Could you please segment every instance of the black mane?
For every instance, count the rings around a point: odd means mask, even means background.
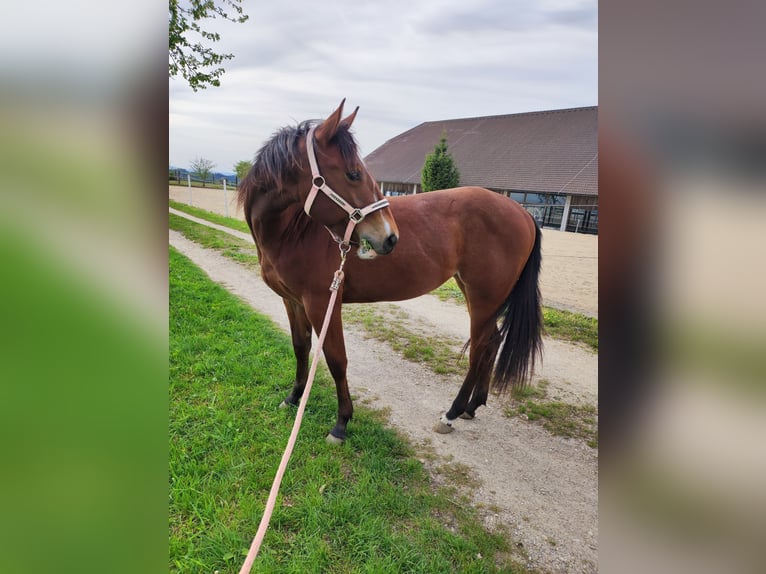
[[[240,205],[244,206],[247,213],[252,195],[274,191],[281,192],[288,181],[301,169],[308,169],[308,165],[304,165],[299,143],[307,134],[311,127],[318,124],[318,120],[306,120],[295,126],[287,126],[277,131],[261,148],[257,153],[252,167],[247,175],[240,183],[238,189],[238,200]],[[358,150],[356,141],[347,126],[341,125],[329,143],[337,146],[349,171],[355,167]]]

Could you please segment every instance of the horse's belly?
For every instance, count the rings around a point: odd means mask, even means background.
[[[425,269],[426,266],[421,266],[420,271],[416,268],[408,269],[398,269],[394,267],[387,269],[382,266],[371,266],[366,270],[354,269],[355,273],[347,273],[343,296],[343,302],[355,303],[385,301],[399,301],[417,297],[432,291],[449,279],[455,273],[451,268],[431,269]]]

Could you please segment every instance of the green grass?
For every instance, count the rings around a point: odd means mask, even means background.
[[[258,267],[257,251],[253,242],[241,239],[223,231],[206,226],[169,212],[169,228],[181,233],[188,239],[208,248],[217,250],[224,256],[234,260],[252,269]]]
[[[187,259],[170,248],[170,374],[169,565],[171,572],[237,572],[255,531],[293,421],[294,411],[276,408],[288,391],[295,367],[289,337],[208,278]],[[335,390],[325,369],[320,369],[308,406],[303,426],[254,572],[414,572],[525,572],[508,562],[510,543],[504,533],[488,533],[480,524],[475,511],[466,504],[455,504],[444,491],[433,492],[423,466],[403,439],[382,424],[380,416],[358,404],[345,446],[328,446],[323,439],[336,418]]]
[[[462,348],[462,342],[452,339],[414,333],[405,322],[406,313],[401,312],[394,305],[384,305],[359,304],[343,306],[344,322],[360,325],[374,339],[389,344],[393,350],[401,354],[406,360],[424,364],[437,374],[463,374],[467,368],[467,362],[462,360],[462,353],[455,348]]]
[[[431,293],[435,295],[442,301],[450,301],[465,304],[465,298],[453,277],[451,278]]]
[[[199,218],[207,220],[245,233],[250,235],[250,229],[246,222],[240,219],[224,216],[217,213],[194,207],[182,202],[169,200],[169,206],[177,210],[184,212]]]
[[[543,307],[543,318],[546,334],[551,337],[563,340],[582,343],[589,347],[596,352],[598,351],[598,319],[590,317],[580,314],[548,307]]]
[[[548,381],[542,379],[535,385],[529,384],[514,393],[512,404],[504,413],[510,417],[522,415],[531,421],[541,421],[544,427],[554,435],[585,440],[588,445],[593,448],[598,448],[597,409],[591,405],[574,405],[558,401],[546,401]]]

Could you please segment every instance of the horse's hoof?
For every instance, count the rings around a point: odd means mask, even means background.
[[[475,417],[475,415],[473,415],[467,412],[465,412],[460,415],[461,420],[462,419],[467,420],[473,420]]]
[[[294,403],[291,402],[286,399],[280,403],[279,407],[280,409],[291,408],[297,408],[300,403],[300,399],[298,402]]]
[[[344,443],[344,439],[339,438],[335,436],[331,433],[329,433],[326,438],[326,442],[329,444],[336,445],[341,445]]]
[[[453,432],[454,428],[450,425],[445,423],[440,420],[433,428],[434,431],[440,434],[447,434]]]

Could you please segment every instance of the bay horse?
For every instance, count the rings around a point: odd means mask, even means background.
[[[340,260],[339,250],[348,252],[344,281],[337,296],[344,303],[404,300],[428,293],[453,276],[465,297],[470,318],[469,370],[449,410],[441,416],[433,430],[442,433],[450,432],[457,417],[472,419],[478,407],[486,404],[491,382],[493,391],[504,392],[511,385],[524,385],[542,348],[542,320],[538,282],[541,260],[541,232],[531,215],[512,199],[480,187],[465,187],[385,199],[360,157],[350,128],[359,108],[343,119],[343,102],[323,122],[309,121],[279,130],[257,153],[251,170],[238,186],[238,199],[254,238],[265,283],[283,298],[289,319],[296,362],[295,384],[282,405],[298,405],[307,381],[312,329],[319,333],[330,297],[329,287]],[[347,362],[340,305],[335,306],[322,351],[336,386],[338,405],[337,421],[326,440],[343,443],[353,408],[346,377]]]

